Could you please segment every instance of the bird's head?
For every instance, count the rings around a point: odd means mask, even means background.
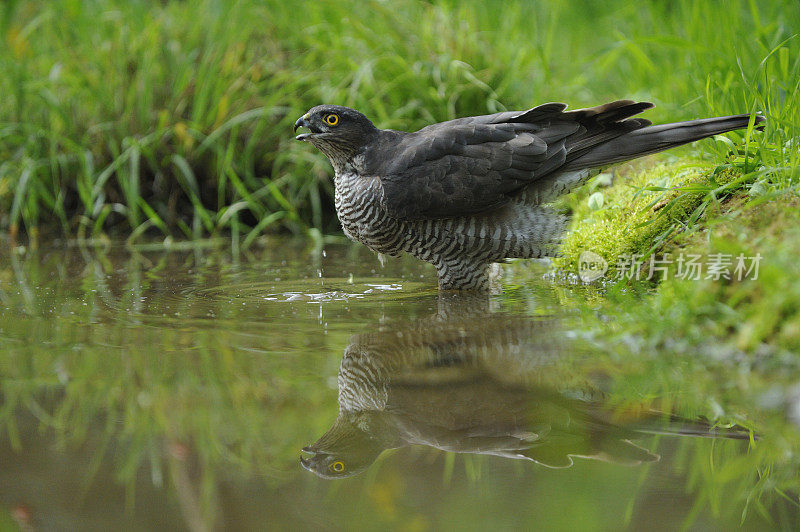
[[[300,458],[301,465],[306,469],[325,479],[337,479],[349,477],[362,472],[370,466],[389,445],[383,442],[366,428],[365,423],[354,419],[346,419],[340,416],[329,430],[315,443],[303,448],[302,452],[306,455]]]
[[[295,122],[294,130],[303,127],[307,128],[310,132],[297,135],[295,139],[309,142],[322,151],[336,168],[351,160],[363,147],[371,141],[378,130],[367,117],[357,111],[346,107],[335,105],[320,105],[312,108]]]

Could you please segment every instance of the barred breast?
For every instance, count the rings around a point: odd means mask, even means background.
[[[402,222],[389,217],[380,204],[381,193],[380,182],[377,177],[360,177],[353,172],[344,172],[335,176],[335,208],[344,232],[350,239],[361,243],[380,253],[396,256],[404,251],[402,243],[404,239]]]
[[[513,201],[505,207],[484,215],[412,221],[399,220],[388,215],[381,205],[382,189],[379,177],[366,177],[354,171],[343,171],[335,176],[335,207],[344,232],[351,239],[366,245],[376,252],[393,256],[406,252],[437,267],[441,289],[486,289],[489,282],[487,271],[488,264],[512,257],[531,258],[552,255],[567,220],[549,209],[523,201]]]

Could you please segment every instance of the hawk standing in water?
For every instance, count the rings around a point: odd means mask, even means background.
[[[751,117],[745,114],[651,126],[649,120],[631,117],[654,106],[650,103],[621,100],[590,108],[566,112],[566,104],[548,103],[529,110],[462,118],[434,124],[412,133],[378,129],[364,115],[352,109],[334,105],[317,105],[295,122],[295,131],[302,126],[310,130],[295,137],[313,144],[327,156],[335,171],[335,207],[346,235],[380,253],[396,256],[405,251],[436,266],[441,290],[489,290],[489,265],[510,258],[537,258],[554,255],[567,220],[544,205],[579,186],[611,165],[747,126]],[[757,115],[755,125],[765,120]]]

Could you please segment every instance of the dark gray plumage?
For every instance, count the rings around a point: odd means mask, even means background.
[[[523,112],[507,112],[464,118],[430,125],[414,133],[377,129],[363,114],[343,106],[327,105],[316,106],[297,121],[294,128],[307,127],[311,131],[296,137],[311,142],[327,156],[335,171],[336,210],[346,235],[380,253],[396,256],[405,251],[436,266],[441,289],[488,289],[490,264],[509,258],[535,258],[554,255],[567,219],[543,205],[587,181],[604,167],[718,134],[749,126],[750,115],[739,115],[652,126],[648,120],[630,117],[654,106],[650,103],[621,100],[596,107],[566,112],[566,104],[548,103]],[[755,125],[764,121],[757,115]]]

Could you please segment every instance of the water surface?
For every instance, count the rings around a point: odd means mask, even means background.
[[[357,246],[327,246],[323,252],[292,241],[273,241],[266,249],[234,258],[226,250],[200,249],[131,251],[118,244],[105,249],[71,248],[0,251],[0,525],[49,529],[214,529],[287,528],[432,530],[442,528],[654,529],[795,527],[798,517],[794,462],[796,437],[785,389],[747,383],[748,392],[728,404],[725,391],[742,385],[742,371],[719,372],[714,405],[723,419],[741,424],[712,429],[704,418],[711,398],[692,393],[692,381],[710,367],[667,353],[640,353],[626,344],[610,350],[592,341],[610,315],[587,321],[596,294],[551,282],[544,267],[528,264],[507,267],[503,293],[486,298],[438,297],[433,270],[409,258],[380,265],[374,256]],[[777,365],[786,382],[796,378],[795,368]]]

